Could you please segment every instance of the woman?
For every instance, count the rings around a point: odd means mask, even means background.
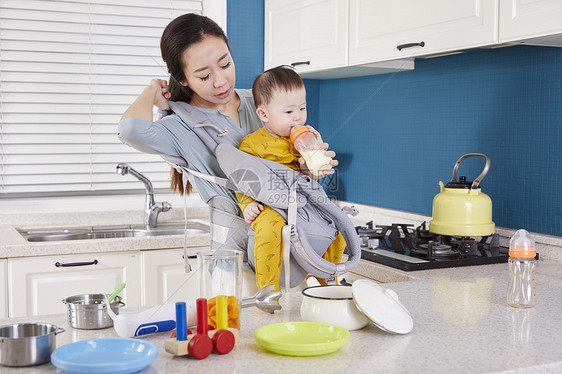
[[[160,42],[161,53],[170,74],[170,82],[154,79],[126,111],[119,124],[119,137],[122,142],[144,152],[159,154],[168,160],[185,160],[191,169],[216,176],[225,177],[212,151],[205,146],[182,118],[175,114],[168,115],[153,123],[153,105],[163,110],[169,110],[168,100],[188,103],[191,124],[203,123],[216,125],[221,129],[227,128],[227,140],[236,147],[244,136],[263,126],[256,112],[251,90],[235,90],[235,70],[226,35],[218,25],[207,17],[191,14],[186,14],[174,19],[165,29]],[[195,185],[200,196],[211,208],[211,222],[214,226],[212,248],[239,243],[239,249],[246,249],[240,239],[247,236],[247,226],[241,217],[241,211],[236,203],[233,192],[215,184],[189,175],[190,183]],[[191,184],[183,188],[180,173],[172,169],[172,189],[187,194],[191,189]],[[238,221],[240,233],[236,234],[215,228],[218,223]],[[333,158],[336,154],[328,150],[327,155]],[[332,165],[336,166],[338,161],[332,160]]]

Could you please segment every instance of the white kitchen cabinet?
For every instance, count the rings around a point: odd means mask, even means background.
[[[553,46],[562,46],[562,0],[500,0],[499,25],[499,37],[501,43],[514,42],[525,44]]]
[[[62,303],[63,299],[73,295],[105,292],[110,294],[117,284],[125,282],[127,286],[120,294],[128,307],[141,306],[141,269],[140,252],[120,252],[118,253],[98,253],[71,255],[43,256],[8,259],[9,317],[15,317],[63,313],[67,312],[67,306]]]
[[[457,1],[435,0],[430,3],[414,0],[382,1],[378,0],[265,0],[265,69],[279,65],[305,62],[305,65],[297,65],[296,69],[303,78],[319,79],[340,78],[378,74],[413,69],[415,57],[432,57],[473,48],[498,46],[502,44],[526,44],[562,47],[562,0],[463,0]]]
[[[319,79],[330,78],[341,78],[386,73],[401,70],[412,70],[414,65],[413,60],[389,61],[350,66],[349,59],[349,0],[265,0],[265,21],[264,68],[268,69],[280,65],[293,65],[303,78]]]
[[[189,257],[195,257],[197,252],[203,250],[207,250],[210,248],[188,248],[188,258],[193,271],[185,273],[183,254],[183,249],[157,250],[142,252],[143,283],[143,305],[153,305],[190,300],[196,300],[199,296],[199,273],[196,271],[197,267],[197,259]]]
[[[348,41],[347,35],[348,25],[348,0],[293,0],[285,1],[267,0],[265,6],[266,21],[265,26],[265,69],[284,64],[296,64],[295,68],[300,72],[339,67],[347,65]]]
[[[372,62],[422,56],[491,45],[498,43],[498,0],[465,0],[459,1],[435,0],[428,2],[413,0],[378,1],[366,0],[350,0],[350,38],[349,61],[350,65]]]
[[[3,258],[0,262],[0,319],[8,318],[8,291],[7,286],[8,282],[7,273],[7,260]]]
[[[202,247],[200,248],[188,248],[188,255],[192,269],[191,273],[185,273],[183,258],[183,249],[158,250],[142,252],[142,264],[144,277],[143,288],[143,301],[145,305],[153,305],[180,301],[193,300],[197,299],[200,295],[199,284],[199,273],[197,267],[197,259],[190,256],[196,256],[197,251],[208,250],[209,248]],[[242,289],[242,297],[252,296],[257,292],[257,288],[254,274],[245,263],[243,270]]]

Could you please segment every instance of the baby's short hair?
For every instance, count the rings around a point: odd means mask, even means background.
[[[283,65],[268,70],[259,75],[255,80],[253,84],[252,91],[256,107],[268,104],[272,98],[274,90],[282,90],[286,92],[304,87],[304,83],[296,71],[291,66]]]

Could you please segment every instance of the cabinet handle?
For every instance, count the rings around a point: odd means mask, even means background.
[[[422,42],[416,43],[409,43],[396,46],[398,47],[396,48],[400,51],[405,48],[409,48],[417,46],[423,47],[425,46],[425,42],[423,40]]]
[[[91,262],[82,262],[68,263],[64,263],[56,262],[55,265],[57,267],[68,267],[81,266],[94,265],[98,264],[98,260],[95,260]]]
[[[310,61],[300,61],[302,62],[297,62],[291,63],[291,66],[296,67],[298,65],[310,65]]]

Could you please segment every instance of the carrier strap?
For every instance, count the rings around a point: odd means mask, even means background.
[[[296,233],[297,207],[296,192],[297,180],[290,187],[288,211],[287,214],[287,225],[282,230],[283,259],[285,282],[285,292],[289,292],[290,284],[290,256],[291,242],[296,247],[300,245],[300,241],[294,242],[293,237]]]

